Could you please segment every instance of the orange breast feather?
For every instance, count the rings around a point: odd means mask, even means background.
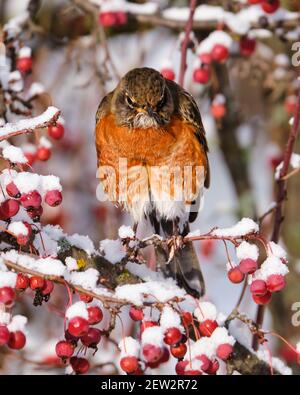
[[[156,200],[161,192],[164,198],[168,195],[172,199],[177,198],[183,193],[181,200],[189,204],[199,192],[199,187],[203,186],[208,164],[206,154],[195,134],[195,128],[191,125],[183,122],[174,116],[169,125],[163,128],[133,129],[115,125],[113,114],[101,118],[96,127],[96,144],[98,159],[98,168],[103,169],[101,177],[105,190],[111,201],[119,203],[130,210],[135,199],[142,201],[149,198],[149,189]],[[192,196],[182,192],[188,185],[192,192]],[[169,173],[169,183],[165,180],[166,173]],[[127,202],[123,200],[125,191]],[[127,175],[123,172],[127,166]]]

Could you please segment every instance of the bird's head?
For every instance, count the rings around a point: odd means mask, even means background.
[[[112,108],[118,124],[135,128],[141,128],[158,127],[169,123],[173,112],[174,105],[170,91],[163,76],[156,70],[149,68],[136,68],[127,73],[121,80],[113,95],[112,102]]]

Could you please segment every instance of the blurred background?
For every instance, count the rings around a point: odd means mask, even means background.
[[[89,234],[97,246],[103,238],[116,238],[120,224],[131,224],[128,216],[109,203],[99,203],[96,198],[96,156],[94,144],[95,113],[102,97],[115,87],[120,76],[135,67],[147,66],[155,68],[178,81],[181,44],[188,4],[188,0],[136,1],[96,1],[44,0],[38,12],[33,12],[33,23],[24,32],[22,39],[33,51],[33,68],[27,79],[28,86],[34,80],[44,85],[46,93],[41,94],[36,102],[36,113],[40,112],[50,105],[54,105],[60,109],[65,122],[65,133],[63,139],[53,143],[52,158],[47,163],[36,162],[33,169],[42,174],[52,173],[60,177],[64,191],[64,200],[62,205],[44,214],[44,222],[61,225],[67,233]],[[204,9],[194,16],[198,27],[193,30],[187,61],[188,66],[183,86],[196,98],[200,109],[208,140],[211,169],[211,186],[205,193],[204,207],[193,227],[205,233],[215,226],[230,226],[243,216],[259,219],[270,207],[274,199],[274,170],[280,162],[290,128],[289,121],[294,111],[299,67],[292,64],[292,45],[300,40],[299,18],[300,0],[281,1],[281,17],[271,17],[252,12],[250,32],[244,33],[243,19],[230,28],[224,26],[216,11],[239,12],[247,5],[247,1],[198,1],[199,5],[218,6],[218,9]],[[300,340],[300,327],[292,326],[293,304],[300,301],[300,213],[299,206],[300,178],[297,174],[288,181],[288,199],[285,205],[285,216],[281,244],[288,250],[290,273],[286,290],[274,297],[264,323],[264,328],[272,328],[294,344]],[[206,279],[208,292],[207,298],[213,301],[224,314],[229,313],[239,297],[240,287],[229,282],[226,275],[226,256],[223,243],[207,242],[195,243]],[[198,50],[200,43],[215,30],[227,32],[231,39],[228,58],[210,66],[208,82],[204,83],[196,72],[204,66]],[[42,322],[48,315],[39,307],[39,318],[32,323],[35,333],[29,347],[33,350],[37,359],[44,360],[47,372],[51,372],[52,340],[58,334],[55,320],[48,325],[46,334]],[[28,1],[0,0],[0,26],[26,10]],[[6,359],[0,356],[0,367],[7,372],[27,373],[37,368],[26,363],[26,354],[22,360]],[[281,343],[274,343],[274,350],[298,373],[295,353]],[[256,306],[246,297],[241,309],[254,318]],[[262,220],[263,233],[269,238],[273,223],[272,215]],[[144,225],[140,230],[141,234],[152,232]],[[300,145],[297,141],[295,152],[300,152]],[[165,15],[168,23],[162,20],[161,15]],[[107,360],[112,356],[106,351]]]

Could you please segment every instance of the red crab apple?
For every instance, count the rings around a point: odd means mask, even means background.
[[[214,118],[218,120],[218,119],[222,119],[225,116],[226,112],[226,108],[224,104],[225,103],[212,103],[211,108],[211,112]]]
[[[75,348],[74,344],[68,341],[63,341],[60,341],[57,343],[55,348],[57,356],[60,358],[69,358],[73,355]]]
[[[184,311],[182,314],[181,319],[182,317],[182,321],[185,326],[187,326],[191,325],[193,321],[193,317],[191,313],[187,311]]]
[[[253,274],[257,269],[258,268],[257,261],[254,260],[250,258],[247,258],[240,261],[239,266],[240,271],[245,274]]]
[[[185,371],[185,375],[202,375],[202,372],[198,370],[190,369],[192,370],[187,370]]]
[[[158,362],[161,358],[163,354],[163,349],[160,347],[155,345],[149,344],[145,344],[143,347],[142,352],[144,357],[147,362],[152,363]]]
[[[36,154],[30,153],[32,152],[24,152],[24,154],[27,160],[27,164],[28,166],[32,166],[36,159]]]
[[[88,322],[90,325],[94,325],[99,323],[102,321],[103,317],[103,313],[101,309],[97,306],[91,306],[87,308],[88,312]]]
[[[246,36],[244,37],[242,37],[239,44],[240,48],[240,51],[243,56],[251,56],[254,52],[256,48],[256,40],[250,38]]]
[[[30,72],[32,68],[33,62],[31,57],[21,57],[17,59],[16,63],[16,67],[20,72],[25,73]]]
[[[40,290],[45,286],[45,282],[44,278],[43,278],[39,276],[32,276],[30,279],[30,288],[33,290]]]
[[[19,202],[16,200],[12,199],[8,199],[1,203],[0,210],[0,218],[4,220],[6,220],[14,216],[18,213],[19,209]]]
[[[182,337],[181,331],[177,328],[176,327],[172,327],[167,329],[164,335],[164,342],[169,345],[174,345],[180,342],[180,341]]]
[[[200,250],[201,254],[207,258],[209,258],[212,254],[214,250],[215,246],[215,241],[210,239],[206,239],[208,240],[203,240],[200,245]]]
[[[60,205],[62,201],[62,195],[60,191],[58,190],[48,190],[45,196],[45,201],[49,206],[54,207]]]
[[[253,299],[256,304],[263,305],[267,304],[271,300],[272,296],[271,292],[267,291],[265,295],[257,296],[259,295],[252,295]]]
[[[202,355],[196,357],[196,359],[200,360],[202,363],[201,368],[203,372],[207,372],[209,369],[212,362],[206,355],[202,354]]]
[[[187,347],[185,343],[180,343],[180,344],[172,346],[170,350],[172,355],[176,358],[178,359],[182,359],[185,355],[187,351]]]
[[[84,335],[88,332],[89,328],[89,324],[87,320],[81,317],[74,317],[69,321],[68,328],[68,332],[72,335],[76,337],[80,337]]]
[[[161,71],[162,76],[167,79],[173,81],[175,78],[175,73],[173,69],[169,68],[163,68]]]
[[[272,274],[274,275],[270,275],[267,279],[267,285],[268,291],[273,292],[277,292],[282,290],[285,286],[286,285],[285,278],[283,275],[279,274]]]
[[[228,58],[229,54],[228,48],[225,46],[221,44],[216,44],[213,48],[211,53],[212,57],[213,60],[219,62],[223,62]]]
[[[210,53],[203,53],[199,55],[199,58],[202,63],[206,65],[209,65],[212,61],[212,57]]]
[[[252,4],[258,4],[262,2],[262,0],[248,0],[248,4],[254,5]]]
[[[227,343],[223,343],[225,344],[220,344],[217,348],[216,353],[217,357],[225,361],[226,360],[230,357],[233,351],[233,346]]]
[[[83,345],[87,347],[96,348],[98,343],[100,342],[102,333],[99,329],[95,328],[89,328],[87,333],[81,337],[81,341]]]
[[[267,285],[265,281],[261,280],[257,279],[259,280],[254,280],[251,284],[250,289],[251,293],[257,296],[262,296],[266,294],[268,290],[267,289]]]
[[[42,200],[41,196],[38,191],[35,190],[28,193],[25,193],[21,196],[20,201],[23,207],[28,210],[35,209],[39,208],[41,206]]]
[[[142,309],[131,306],[129,311],[129,315],[132,320],[137,321],[142,321],[144,317],[144,314]]]
[[[206,372],[206,373],[211,375],[215,375],[219,368],[219,364],[218,360],[214,359],[216,360],[212,361],[209,367]]]
[[[10,305],[14,302],[15,298],[15,292],[13,288],[6,286],[1,288],[0,289],[0,303],[2,303],[8,306],[9,305]]]
[[[177,363],[175,367],[175,370],[177,375],[184,375],[185,373],[185,369],[187,366],[189,362],[190,361],[181,361],[177,362]]]
[[[122,11],[118,11],[117,13],[116,11],[116,15],[117,25],[122,25],[126,24],[128,20],[127,13]]]
[[[42,146],[40,147],[39,147],[36,154],[36,158],[41,161],[48,161],[51,156],[51,150],[49,148]]]
[[[80,300],[86,303],[91,303],[93,301],[93,297],[89,295],[85,294],[80,294]]]
[[[49,280],[45,280],[45,282],[43,288],[41,290],[42,295],[47,296],[45,295],[50,295],[52,292],[54,288],[54,284],[53,282]]]
[[[83,358],[75,357],[71,357],[70,362],[71,365],[73,369],[76,374],[83,374],[87,372],[89,370],[90,366],[90,365],[87,359]]]
[[[30,282],[29,277],[22,273],[18,273],[17,276],[16,285],[16,289],[20,290],[24,290],[28,288]]]
[[[25,346],[26,342],[26,338],[23,332],[21,331],[10,332],[10,337],[8,343],[9,348],[14,349],[21,349]]]
[[[102,26],[107,27],[111,27],[117,25],[117,16],[115,12],[101,12],[99,15],[99,22]]]
[[[278,0],[263,0],[261,4],[263,10],[267,13],[273,13],[277,11],[280,6],[280,1]]]
[[[138,359],[136,357],[132,356],[126,356],[121,359],[120,362],[121,369],[125,372],[129,374],[133,373],[137,371],[139,367]]]
[[[2,325],[0,325],[0,346],[4,345],[8,343],[10,337],[10,333],[6,326]]]
[[[211,335],[218,326],[217,322],[213,320],[207,319],[199,324],[199,330],[202,336],[205,336],[210,337]]]
[[[285,106],[285,111],[289,114],[293,115],[295,112],[297,108],[297,97],[294,95],[290,95],[285,99],[284,108]]]
[[[210,70],[207,68],[198,68],[194,70],[193,75],[193,80],[198,83],[203,84],[205,84],[209,82],[211,75]]]
[[[6,191],[8,194],[10,196],[14,198],[20,198],[21,196],[21,194],[19,190],[13,181],[12,181],[6,185]]]
[[[234,267],[230,269],[227,274],[229,279],[232,283],[240,283],[244,280],[245,276],[238,267]]]
[[[54,139],[58,140],[62,138],[64,134],[65,128],[64,130],[64,126],[60,123],[55,124],[57,125],[50,125],[48,128],[48,132],[49,136],[53,138]]]

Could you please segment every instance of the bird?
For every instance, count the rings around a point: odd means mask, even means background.
[[[160,246],[156,247],[156,259],[158,268],[168,277],[173,277],[191,296],[199,298],[205,293],[204,281],[195,250],[191,241],[183,242],[183,238],[190,232],[189,224],[196,220],[204,189],[209,187],[210,177],[207,140],[199,109],[192,95],[175,82],[164,78],[157,70],[147,67],[133,68],[121,78],[115,89],[106,95],[101,101],[96,113],[95,141],[97,154],[98,176],[105,192],[111,202],[128,211],[132,216],[135,230],[141,221],[148,220],[157,235],[163,236],[169,241],[168,248]]]

